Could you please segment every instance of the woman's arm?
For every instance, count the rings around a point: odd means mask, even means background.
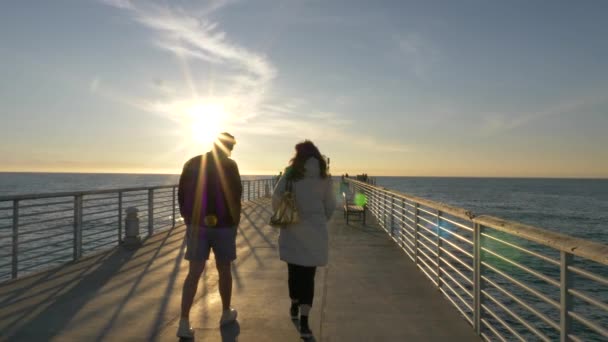
[[[272,197],[272,207],[275,211],[278,207],[283,194],[285,191],[286,174],[283,174],[275,186]]]
[[[336,208],[336,196],[333,185],[333,180],[329,176],[326,182],[326,188],[323,202],[324,202],[325,215],[326,215],[328,221],[330,219]]]

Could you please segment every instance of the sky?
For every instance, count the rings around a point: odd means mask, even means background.
[[[608,1],[451,1],[265,0],[163,1],[109,0],[4,0],[0,8],[0,171],[159,173],[179,173],[186,160],[207,150],[217,132],[228,131],[238,139],[233,155],[243,174],[276,174],[285,167],[294,153],[294,144],[310,138],[330,160],[331,173],[407,176],[509,177],[608,177]]]

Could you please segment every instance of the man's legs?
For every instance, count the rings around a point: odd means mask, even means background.
[[[219,279],[219,291],[222,302],[223,310],[229,310],[231,305],[232,285],[231,265],[231,261],[219,260],[216,259],[216,265],[218,273]]]
[[[210,244],[215,256],[219,280],[218,286],[223,308],[223,312],[220,321],[220,326],[236,320],[237,316],[237,311],[231,307],[232,285],[231,263],[236,259],[236,227],[224,227],[217,228],[210,232]]]
[[[188,319],[191,308],[198,286],[201,276],[205,266],[205,261],[191,260],[189,262],[189,269],[187,277],[185,279],[183,287],[181,309],[181,318]]]

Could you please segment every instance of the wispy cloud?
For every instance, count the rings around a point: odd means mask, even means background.
[[[200,97],[198,86],[192,78],[190,70],[190,64],[198,61],[214,65],[219,71],[221,82],[230,82],[224,86],[231,91],[230,96],[239,99],[240,104],[248,108],[256,108],[262,103],[272,80],[277,76],[277,71],[267,57],[242,47],[228,39],[226,33],[220,30],[218,23],[211,21],[209,15],[234,1],[208,1],[205,6],[194,11],[186,11],[181,8],[169,7],[150,2],[139,2],[123,0],[101,0],[102,3],[124,10],[132,16],[133,20],[157,33],[152,37],[153,45],[160,49],[168,51],[178,57],[182,62],[186,80],[190,86],[193,97]],[[168,99],[170,103],[175,99]]]
[[[485,135],[491,135],[504,132],[518,128],[535,121],[546,119],[550,117],[569,114],[574,115],[578,115],[587,108],[601,103],[605,103],[607,98],[605,94],[594,94],[590,95],[583,95],[564,100],[549,106],[543,109],[535,111],[511,113],[497,112],[488,113],[484,114],[483,120],[481,126],[481,132]]]
[[[417,33],[409,33],[395,37],[398,49],[404,60],[414,75],[421,79],[428,79],[428,74],[434,63],[438,61],[440,53],[438,48],[428,39]]]
[[[194,11],[160,5],[156,3],[121,0],[99,0],[103,3],[127,11],[134,21],[156,33],[152,38],[153,46],[171,53],[180,59],[186,81],[192,90],[193,96],[199,101],[219,98],[233,117],[231,124],[235,128],[251,134],[272,137],[294,137],[338,141],[370,149],[406,151],[408,147],[386,142],[379,142],[371,137],[351,135],[353,122],[337,113],[315,108],[301,99],[272,97],[270,93],[272,81],[278,76],[278,70],[265,55],[245,48],[230,40],[218,23],[211,20],[209,15],[234,1],[212,1],[203,8]],[[174,93],[164,92],[166,98],[142,99],[131,99],[126,96],[119,96],[107,86],[102,89],[95,85],[96,91],[116,98],[120,101],[145,111],[163,115],[179,122],[182,111],[192,99],[174,98]],[[222,94],[199,94],[196,82],[192,79],[190,68],[193,63],[208,63],[216,68],[215,76],[218,83],[223,83],[223,89],[228,89]]]

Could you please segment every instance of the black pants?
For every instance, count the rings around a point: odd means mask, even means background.
[[[297,300],[299,304],[312,306],[314,294],[314,279],[316,271],[316,267],[310,267],[297,265],[288,263],[288,275],[289,295],[292,300]]]

